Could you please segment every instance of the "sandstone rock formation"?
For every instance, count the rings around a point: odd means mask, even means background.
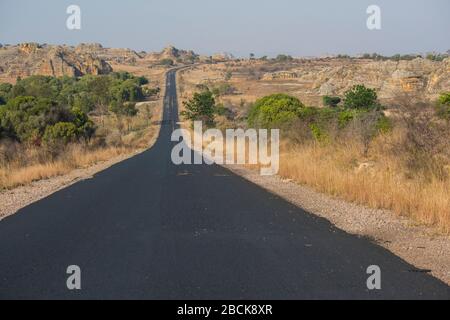
[[[134,65],[139,60],[144,57],[137,53],[133,50],[124,48],[104,48],[101,44],[95,43],[88,44],[82,43],[75,47],[75,52],[79,54],[90,54],[110,63],[113,62],[121,64],[127,64]]]
[[[217,53],[212,56],[212,61],[217,62],[224,62],[232,60],[236,59],[235,58],[232,54],[227,52],[222,52],[224,53]]]
[[[143,58],[147,61],[151,62],[155,62],[160,61],[166,59],[170,59],[175,62],[184,63],[192,63],[198,60],[199,56],[191,50],[181,50],[176,48],[172,46],[168,46],[158,53],[149,53]]]
[[[112,71],[111,66],[102,59],[91,53],[85,52],[78,52],[71,47],[65,46],[57,46],[41,45],[34,43],[26,43],[14,46],[5,46],[0,49],[0,76],[12,78],[21,77],[26,77],[31,75],[68,76],[79,76],[87,74],[91,74],[95,75],[102,74],[106,74]]]
[[[299,93],[305,94],[307,103],[320,104],[320,97],[324,95],[341,95],[355,84],[363,84],[377,90],[380,99],[391,99],[405,93],[413,93],[424,99],[435,99],[440,93],[450,90],[450,57],[441,62],[420,58],[412,60],[392,61],[377,61],[361,59],[313,59],[303,61],[282,72],[267,73],[262,80],[289,81],[296,84]]]

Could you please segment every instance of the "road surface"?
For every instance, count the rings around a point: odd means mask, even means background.
[[[177,122],[177,104],[174,72],[169,72],[161,132],[156,144],[149,150],[99,173],[92,179],[79,182],[25,208],[0,222],[0,299],[208,299],[368,299],[433,298],[450,299],[450,291],[447,285],[425,273],[419,272],[412,266],[383,248],[365,239],[350,235],[334,227],[327,221],[310,214],[219,166],[197,165],[174,166],[170,159],[171,147],[170,136]],[[368,290],[366,268],[371,265],[378,265],[381,270],[381,290]],[[78,265],[81,269],[81,290],[67,290],[68,265]]]

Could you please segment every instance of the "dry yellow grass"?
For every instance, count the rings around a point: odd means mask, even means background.
[[[446,233],[450,233],[450,181],[440,181],[436,179],[425,180],[418,177],[406,178],[399,162],[394,158],[383,157],[375,160],[370,166],[366,167],[356,160],[361,158],[359,150],[356,145],[350,145],[337,147],[312,144],[306,144],[288,150],[281,154],[280,161],[280,176],[293,179],[299,183],[311,186],[315,189],[344,199],[375,208],[390,209],[400,215],[407,216],[420,223],[437,227]]]
[[[0,189],[8,188],[8,189],[16,187],[21,185],[25,185],[37,180],[47,179],[67,173],[74,169],[87,167],[96,163],[117,157],[117,156],[131,152],[131,148],[117,147],[102,148],[88,151],[77,145],[70,147],[64,158],[57,161],[51,161],[43,163],[34,164],[27,166],[21,166],[17,164],[11,164],[7,167],[0,167]]]

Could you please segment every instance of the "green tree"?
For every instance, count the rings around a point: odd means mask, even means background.
[[[192,121],[203,121],[204,124],[208,126],[213,125],[214,121],[215,104],[215,100],[212,92],[208,90],[203,91],[194,93],[194,96],[189,100],[184,102],[185,110],[180,114],[185,118]]]
[[[376,91],[373,89],[367,88],[363,85],[355,85],[349,90],[345,92],[344,97],[344,102],[343,100],[344,107],[352,109],[380,109],[381,106],[378,104]]]

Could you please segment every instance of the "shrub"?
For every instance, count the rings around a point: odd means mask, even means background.
[[[289,62],[293,61],[293,60],[292,56],[283,54],[279,54],[275,59],[275,61],[280,62]]]
[[[439,98],[437,103],[436,108],[437,115],[441,118],[445,119],[450,120],[450,92],[446,92],[446,93],[441,94]]]
[[[310,124],[310,128],[313,136],[317,142],[324,143],[328,142],[329,141],[329,137],[327,133],[321,128],[316,124]]]
[[[6,104],[7,100],[8,100],[13,86],[11,84],[7,83],[1,83],[0,86],[0,105]]]
[[[230,95],[235,93],[237,89],[228,83],[222,83],[216,86],[211,90],[214,95],[215,96],[217,97],[225,95]]]
[[[285,124],[297,118],[300,114],[304,106],[297,98],[284,94],[272,94],[274,95],[267,96],[257,100],[250,110],[248,118],[248,122],[250,126],[267,128]]]
[[[62,142],[64,145],[70,142],[74,142],[78,137],[77,128],[74,123],[66,122],[59,122],[52,126],[47,127],[44,134],[43,139],[47,144],[56,144]]]
[[[134,116],[136,115],[138,111],[135,103],[127,102],[126,103],[119,101],[113,101],[110,106],[110,111],[116,114],[117,115],[130,116]]]
[[[324,96],[323,99],[323,103],[325,106],[332,107],[337,107],[337,105],[341,102],[341,98],[340,97]]]
[[[172,59],[166,58],[167,59],[162,59],[159,63],[160,65],[167,66],[172,66],[174,65],[174,61]]]
[[[338,124],[340,128],[344,128],[347,124],[355,118],[357,114],[356,110],[352,110],[344,109],[338,113]]]
[[[30,142],[34,144],[39,145],[42,138],[48,128],[60,123],[72,123],[76,130],[77,137],[83,137],[89,140],[95,130],[93,124],[85,113],[80,109],[75,107],[70,110],[60,105],[56,102],[47,98],[23,97],[17,97],[9,100],[7,104],[0,109],[0,124],[2,136],[11,138],[21,142]]]

